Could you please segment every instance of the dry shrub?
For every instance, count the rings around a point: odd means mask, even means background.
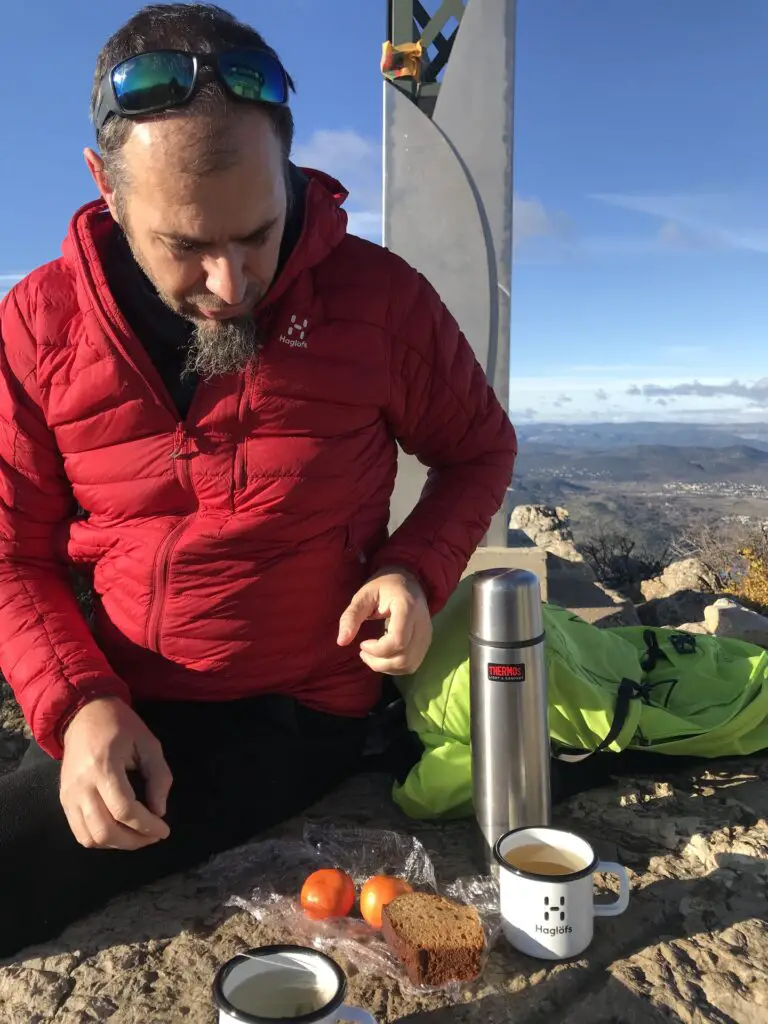
[[[717,592],[731,595],[745,604],[762,611],[768,610],[768,523],[757,523],[737,520],[715,523],[697,524],[689,530],[675,547],[677,557],[697,557],[711,575]]]

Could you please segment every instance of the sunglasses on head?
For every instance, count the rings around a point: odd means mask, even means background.
[[[94,121],[97,133],[110,116],[137,117],[153,114],[188,103],[201,85],[213,78],[218,79],[230,95],[239,100],[274,105],[287,105],[289,97],[290,81],[284,68],[275,56],[264,50],[252,48],[232,48],[213,54],[197,54],[174,50],[162,50],[142,53],[121,62],[104,75],[100,83]]]

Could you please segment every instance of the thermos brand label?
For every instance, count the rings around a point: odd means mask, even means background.
[[[511,681],[524,682],[526,678],[526,668],[525,664],[513,664],[489,663],[488,668],[488,679],[491,681]]]

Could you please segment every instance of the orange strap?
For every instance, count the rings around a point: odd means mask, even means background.
[[[381,69],[384,76],[391,80],[407,77],[411,78],[417,82],[420,81],[424,48],[420,42],[400,44],[396,46],[388,41],[383,44],[382,51]]]

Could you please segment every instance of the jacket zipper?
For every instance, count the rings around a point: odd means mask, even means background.
[[[173,441],[173,448],[169,456],[174,462],[174,470],[180,483],[185,490],[191,490],[192,486],[190,466],[189,436],[186,432],[184,423],[179,423],[176,428]]]
[[[177,523],[166,537],[158,550],[153,568],[153,584],[147,621],[146,645],[150,650],[160,653],[160,641],[165,599],[170,572],[171,557],[178,541],[187,524],[186,518]]]
[[[346,532],[345,551],[363,565],[367,562],[367,556],[360,546],[355,541],[355,537],[352,528],[347,525]]]
[[[165,597],[167,589],[172,555],[179,538],[187,524],[186,516],[168,534],[158,549],[153,568],[153,583],[147,620],[146,639],[146,647],[160,654],[160,641]],[[181,485],[186,489],[191,487],[188,444],[189,439],[183,423],[178,423],[174,433],[173,446],[170,456],[174,463],[174,470]]]
[[[249,364],[245,374],[243,390],[240,400],[238,412],[238,428],[240,436],[236,446],[234,472],[234,487],[236,492],[243,490],[247,482],[247,442],[246,417],[251,404],[251,393],[255,387],[256,371],[253,365]]]

